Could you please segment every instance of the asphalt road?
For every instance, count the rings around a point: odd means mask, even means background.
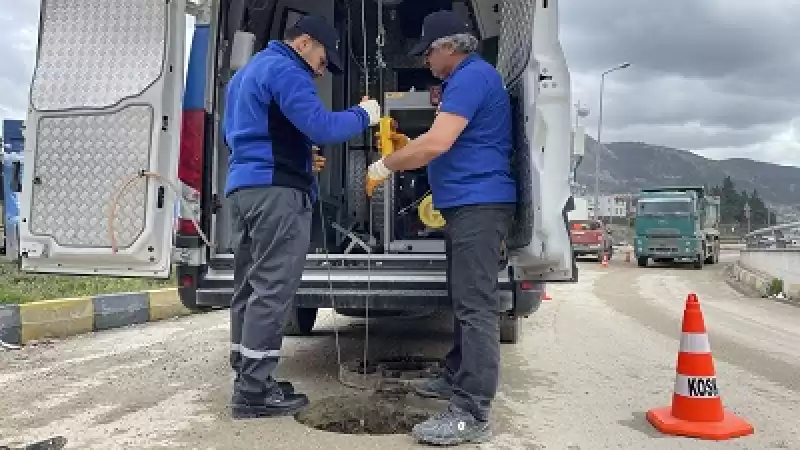
[[[516,346],[504,346],[502,383],[494,411],[495,439],[485,449],[700,449],[713,448],[756,449],[799,449],[800,441],[800,308],[767,300],[743,298],[724,283],[721,266],[709,266],[701,272],[687,268],[639,268],[615,259],[607,269],[591,262],[583,263],[580,284],[550,286],[551,300],[525,323],[523,341]],[[225,311],[107,332],[0,353],[0,444],[15,445],[62,434],[69,440],[67,448],[84,449],[182,448],[193,449],[415,449],[407,435],[357,436],[314,430],[289,418],[231,422],[227,408],[231,379],[228,371],[227,318]],[[681,317],[687,293],[697,292],[703,307],[725,406],[754,424],[755,435],[718,444],[684,438],[664,437],[644,420],[645,410],[669,405],[673,387]],[[337,363],[332,322],[327,311],[315,337],[287,339],[280,376],[290,379],[318,405],[330,396],[358,394],[336,382]],[[413,354],[440,357],[447,348],[448,328],[444,321],[413,319],[384,319],[371,324],[370,351],[373,358]],[[339,319],[345,361],[361,356],[364,330],[359,320]],[[371,404],[362,400],[350,402],[355,412]],[[438,405],[419,403],[412,406],[427,409]]]

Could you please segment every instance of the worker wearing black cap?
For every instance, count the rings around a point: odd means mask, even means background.
[[[438,11],[425,18],[420,42],[410,51],[413,56],[422,55],[434,76],[443,80],[439,111],[430,130],[414,140],[397,139],[393,153],[371,165],[368,172],[368,186],[374,186],[396,171],[412,170],[427,165],[434,205],[445,217],[448,264],[448,282],[456,319],[454,345],[445,358],[446,369],[443,375],[417,387],[417,394],[449,400],[448,410],[414,427],[412,435],[421,442],[439,445],[483,442],[490,438],[489,411],[498,387],[500,359],[499,336],[500,301],[496,287],[498,274],[501,269],[501,251],[515,211],[517,197],[516,184],[511,172],[512,140],[510,99],[500,73],[476,53],[478,43],[465,19],[450,11]]]
[[[345,142],[379,122],[380,108],[376,101],[365,98],[360,104],[342,112],[328,112],[317,93],[313,78],[323,76],[325,69],[335,73],[342,73],[338,32],[321,17],[305,16],[285,32],[284,41],[272,41],[235,74],[228,86],[224,115],[225,138],[231,150],[225,195],[229,198],[234,228],[234,292],[231,305],[231,363],[236,375],[232,400],[233,418],[250,418],[293,414],[308,404],[307,396],[296,392],[290,382],[276,382],[272,375],[279,361],[284,326],[292,307],[292,300],[300,282],[310,241],[312,206],[318,194],[314,172],[317,161],[313,156],[315,146]]]

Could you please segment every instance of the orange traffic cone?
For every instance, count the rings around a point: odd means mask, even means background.
[[[606,252],[604,252],[602,256],[601,266],[604,267],[608,267],[609,263],[608,258],[608,253]]]
[[[701,309],[696,294],[690,294],[687,300],[683,320],[672,405],[668,407],[649,410],[646,415],[649,422],[662,433],[714,440],[722,440],[749,435],[755,432],[753,426],[734,414],[724,409],[718,389],[713,359]]]

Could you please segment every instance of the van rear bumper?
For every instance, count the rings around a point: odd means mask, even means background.
[[[406,270],[398,272],[396,268],[388,269],[374,268],[370,270],[351,267],[347,268],[307,267],[295,298],[295,306],[303,308],[320,308],[365,309],[368,303],[370,309],[385,310],[448,310],[453,308],[447,290],[445,273],[434,271]],[[216,271],[208,266],[202,276],[198,277],[194,286],[185,286],[178,290],[182,297],[195,302],[198,307],[228,307],[233,293],[233,280],[229,271]],[[525,290],[520,289],[520,283],[511,282],[505,270],[498,278],[498,288],[501,299],[501,310],[516,316],[527,316],[539,309],[545,286],[541,283],[528,283]],[[179,279],[183,279],[181,273],[190,267],[178,265]]]

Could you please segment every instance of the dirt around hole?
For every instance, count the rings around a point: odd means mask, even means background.
[[[427,400],[417,398],[411,394],[383,393],[364,394],[330,397],[312,401],[311,405],[294,418],[299,422],[316,430],[357,435],[375,435],[408,434],[416,424],[423,422],[440,409],[442,406]]]

